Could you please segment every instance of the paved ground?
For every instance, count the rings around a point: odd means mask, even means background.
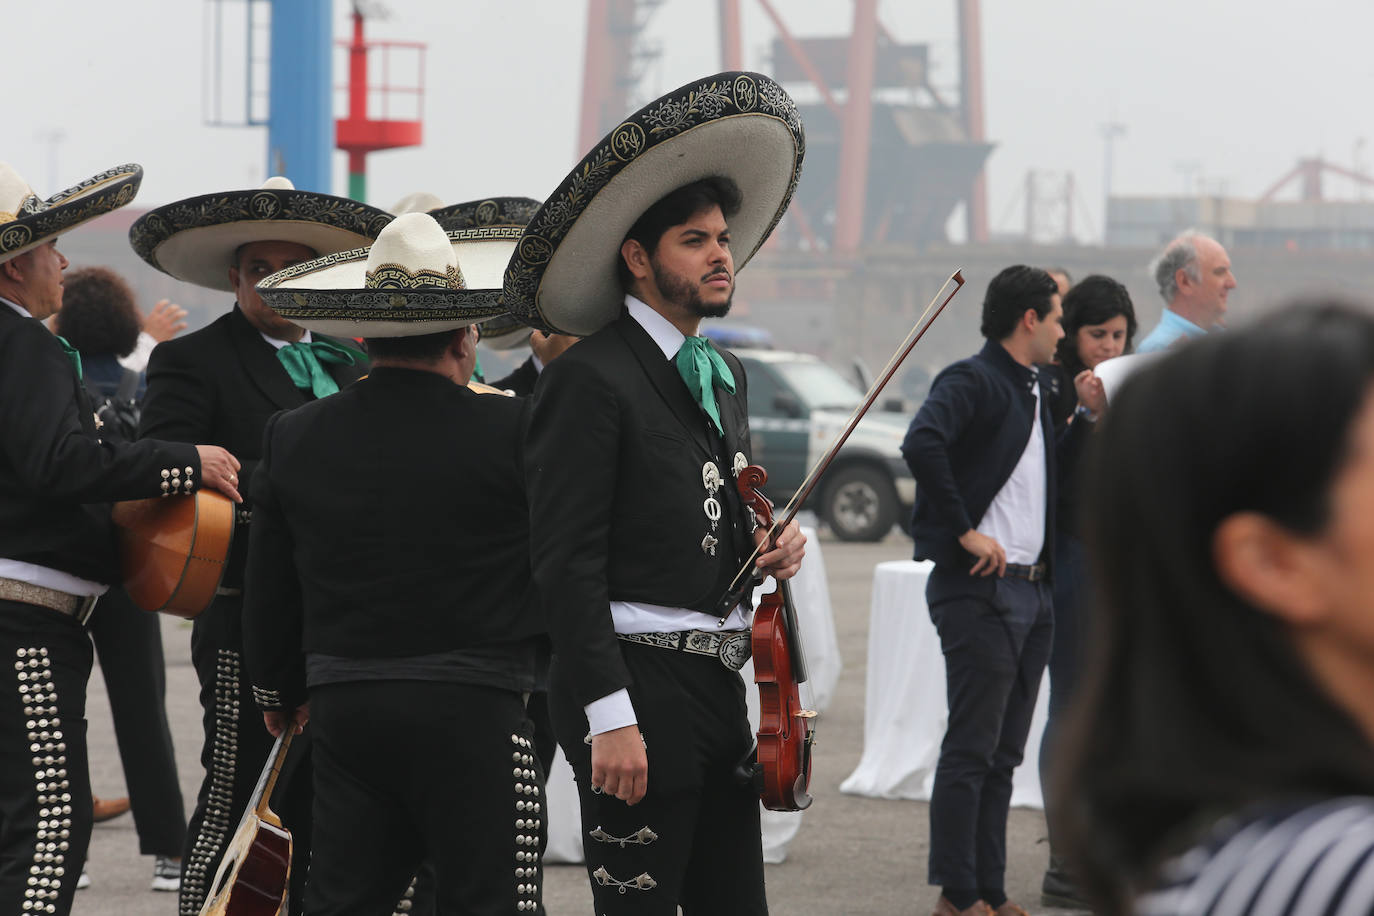
[[[841,794],[837,786],[856,766],[861,753],[868,617],[872,571],[875,563],[909,556],[910,541],[896,534],[878,545],[854,545],[825,540],[823,544],[844,669],[830,708],[819,722],[812,789],[815,800],[784,864],[767,867],[771,911],[782,916],[835,916],[839,914],[929,914],[936,892],[926,885],[927,807],[924,803],[867,799]],[[176,913],[175,895],[149,892],[153,859],[139,856],[131,818],[127,816],[95,827],[89,867],[95,885],[77,894],[76,916],[126,916]],[[183,792],[189,807],[202,772],[196,759],[200,739],[195,677],[189,661],[189,624],[163,617],[168,669],[168,706],[176,739]],[[1038,887],[1046,856],[1043,817],[1039,811],[1015,809],[1010,820],[1008,892],[1034,914],[1071,915],[1066,911],[1039,908]],[[89,732],[95,793],[104,796],[124,795],[123,779],[113,738],[101,675],[97,671],[90,684]],[[545,903],[551,916],[591,913],[585,873],[580,866],[552,866],[546,876]]]

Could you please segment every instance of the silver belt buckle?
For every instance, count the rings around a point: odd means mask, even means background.
[[[717,651],[718,657],[723,665],[732,670],[739,671],[752,655],[751,635],[750,631],[741,631],[723,636]]]
[[[100,596],[96,595],[91,595],[77,598],[72,614],[75,620],[80,624],[84,626],[91,617]]]

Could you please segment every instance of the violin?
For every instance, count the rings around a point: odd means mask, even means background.
[[[780,579],[774,591],[763,596],[755,613],[750,637],[760,702],[760,722],[757,734],[757,761],[754,775],[763,777],[760,793],[763,806],[774,811],[802,811],[813,803],[809,791],[817,712],[806,708],[800,699],[800,685],[807,680],[804,648],[788,583]],[[768,529],[717,606],[722,611],[721,623],[755,581],[754,559],[765,549],[773,548],[777,535],[791,523],[865,413],[872,407],[884,386],[965,282],[958,270],[942,286],[833,443],[811,471],[786,508],[781,521],[775,519],[772,502],[759,489],[768,479],[764,468],[751,464],[736,474],[736,484],[743,503],[752,510],[760,526]],[[951,282],[956,286],[942,302],[940,296]]]
[[[766,809],[781,811],[801,811],[812,804],[809,788],[816,711],[804,708],[798,686],[807,680],[805,656],[788,580],[780,580],[773,591],[763,596],[755,612],[751,633],[755,680],[759,688],[760,720],[757,735],[757,758],[762,777],[761,798]],[[737,488],[744,504],[753,511],[760,525],[773,526],[772,503],[759,489],[768,479],[764,468],[751,464],[737,474]]]

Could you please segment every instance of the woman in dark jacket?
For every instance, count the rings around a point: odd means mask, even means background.
[[[1129,352],[1137,327],[1133,304],[1125,287],[1110,277],[1093,274],[1071,288],[1063,298],[1063,324],[1065,335],[1058,345],[1055,366],[1057,396],[1050,406],[1057,430],[1061,430],[1070,422],[1095,422],[1097,418],[1078,404],[1074,380],[1079,374],[1092,371],[1102,362]],[[1055,630],[1049,667],[1050,693],[1048,718],[1041,746],[1040,769],[1043,795],[1048,801],[1052,787],[1053,747],[1059,722],[1074,693],[1080,664],[1082,603],[1086,587],[1084,546],[1078,530],[1080,485],[1076,479],[1059,480],[1053,588]],[[1057,824],[1049,820],[1050,862],[1042,882],[1042,904],[1053,906],[1078,906],[1082,903],[1073,880],[1057,851]]]

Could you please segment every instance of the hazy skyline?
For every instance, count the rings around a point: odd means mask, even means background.
[[[1074,221],[1080,238],[1095,240],[1102,230],[1103,123],[1120,122],[1127,130],[1116,142],[1112,185],[1117,194],[1178,194],[1202,181],[1208,192],[1255,198],[1302,157],[1319,155],[1348,168],[1374,159],[1363,140],[1373,137],[1358,92],[1374,78],[1374,64],[1361,46],[1374,23],[1374,6],[1315,0],[1288,18],[1236,0],[1161,0],[1147,5],[1106,0],[983,0],[982,9],[986,131],[996,147],[988,162],[989,218],[994,231],[1018,231],[1025,221],[1019,204],[1028,168],[1073,173],[1082,202]],[[1,158],[15,166],[43,197],[117,162],[137,161],[147,170],[137,205],[153,206],[186,196],[258,184],[266,175],[266,129],[204,127],[204,0],[128,0],[118,5],[85,0],[5,2],[12,90]],[[584,151],[576,149],[586,18],[585,0],[384,0],[390,17],[369,22],[369,37],[427,41],[425,146],[369,156],[369,203],[386,208],[411,191],[428,190],[449,202],[504,193],[544,198]],[[648,71],[639,95],[647,99],[720,68],[715,3],[708,0],[669,0],[652,17],[646,34],[664,53]],[[955,3],[881,2],[880,19],[898,41],[930,44],[933,82],[946,89],[958,83]],[[848,32],[853,5],[842,0],[773,0],[797,37]],[[743,0],[745,66],[766,71],[773,28],[754,0]],[[335,35],[347,35],[349,3],[336,0]],[[333,193],[346,193],[347,164],[336,154]],[[1328,195],[1352,194],[1349,183],[1331,179]]]

